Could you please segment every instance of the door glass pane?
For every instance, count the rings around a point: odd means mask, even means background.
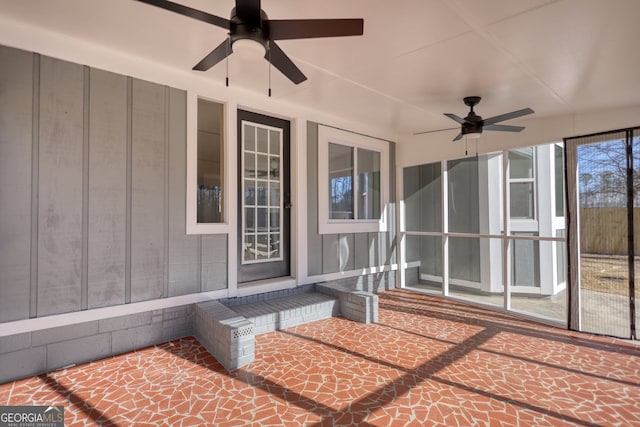
[[[254,153],[245,152],[244,157],[244,176],[247,178],[256,178],[256,157]]]
[[[270,223],[270,231],[273,232],[278,232],[280,229],[280,211],[279,207],[274,209],[270,209],[269,213]]]
[[[252,130],[245,132],[244,136],[248,138],[248,143],[243,148],[243,166],[244,216],[243,239],[245,246],[242,263],[282,260],[280,244],[282,202],[280,180],[280,171],[282,167],[282,132],[257,125],[249,126],[245,124],[243,128]]]
[[[250,180],[245,180],[244,186],[245,190],[244,189],[245,197],[245,205],[252,206],[256,204],[256,189],[254,185],[256,181]]]
[[[255,236],[253,235],[246,235],[244,239],[244,247],[243,256],[245,260],[255,260],[256,249],[255,244]]]
[[[245,208],[245,215],[244,226],[245,234],[254,233],[255,231],[255,208],[251,207],[252,208]]]
[[[280,155],[280,147],[281,131],[277,130],[271,130],[270,133],[269,137],[270,143],[270,148],[269,152],[273,155]]]
[[[257,157],[257,177],[261,179],[267,179],[269,174],[269,160],[268,156],[259,154]]]
[[[280,206],[280,184],[277,182],[271,182],[270,185],[270,193],[269,198],[270,202],[270,206]]]
[[[244,135],[243,133],[245,151],[256,151],[256,135],[255,137],[256,128],[249,124],[244,124],[243,129]]]
[[[270,239],[270,256],[273,258],[278,258],[281,256],[280,253],[280,244],[279,240],[280,238],[280,234],[275,234],[273,233],[269,235]]]
[[[258,127],[257,132],[257,151],[260,153],[268,153],[269,144],[268,139],[268,130],[264,128],[260,127]]]
[[[257,203],[258,206],[267,206],[268,204],[268,199],[269,193],[268,182],[262,181],[256,181]]]
[[[258,208],[257,211],[257,223],[258,231],[260,232],[264,232],[268,231],[268,209],[264,208]]]
[[[259,234],[257,237],[256,259],[261,260],[266,260],[270,258],[269,253],[269,234]]]
[[[279,166],[280,160],[279,156],[271,156],[269,162],[269,168],[270,178],[273,180],[279,180],[280,176],[280,170]]]
[[[354,219],[353,196],[353,181],[354,157],[353,148],[329,142],[329,219]]]

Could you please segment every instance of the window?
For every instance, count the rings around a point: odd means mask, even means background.
[[[509,170],[510,210],[510,217],[513,219],[535,219],[535,164],[534,147],[527,148],[509,151]]]
[[[333,220],[338,219],[354,219],[353,192],[354,152],[353,148],[329,142],[329,218]]]
[[[204,234],[225,232],[228,226],[227,221],[227,201],[225,171],[224,122],[224,106],[220,103],[198,97],[192,93],[188,93],[187,120],[187,207],[186,211],[187,219],[187,234]]]
[[[333,220],[356,219],[380,219],[380,153],[375,151],[361,148],[355,149],[351,147],[329,142],[329,219]],[[354,193],[357,194],[357,203],[354,204]],[[354,171],[357,171],[357,179],[354,179]]]
[[[198,157],[197,164],[197,223],[218,223],[223,221],[223,207],[222,190],[223,186],[222,171],[223,147],[221,135],[222,105],[217,103],[198,98],[198,117],[197,150]]]
[[[361,232],[386,231],[385,211],[387,204],[387,192],[383,187],[383,183],[388,182],[388,142],[323,126],[319,126],[318,139],[319,185],[319,207],[320,233]]]

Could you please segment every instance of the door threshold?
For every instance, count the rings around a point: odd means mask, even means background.
[[[291,288],[295,288],[297,286],[297,282],[295,278],[290,276],[282,276],[284,277],[279,277],[246,282],[238,283],[238,288],[237,290],[238,296],[245,296]]]

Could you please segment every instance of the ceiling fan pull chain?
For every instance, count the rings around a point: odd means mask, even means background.
[[[269,54],[269,66],[268,75],[269,83],[268,96],[271,97],[271,70],[272,66],[271,55],[271,50],[269,45],[269,41],[267,41],[267,47]]]
[[[466,136],[465,137],[465,156],[469,155],[468,154],[468,140]]]
[[[226,45],[226,87],[230,86],[229,85],[229,52],[230,40]]]

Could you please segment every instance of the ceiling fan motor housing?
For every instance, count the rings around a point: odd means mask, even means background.
[[[481,116],[475,116],[480,120],[476,121],[468,121],[468,117],[465,121],[461,127],[461,131],[462,135],[473,134],[482,134],[483,130],[483,122]]]
[[[463,99],[463,101],[466,105],[470,107],[470,111],[464,119],[464,123],[462,123],[461,130],[461,135],[476,134],[478,135],[483,133],[483,121],[482,117],[476,114],[473,109],[481,100],[481,96],[468,96]]]
[[[484,123],[482,117],[476,114],[473,110],[473,106],[477,104],[480,100],[480,97],[468,97],[464,99],[465,104],[469,106],[472,109],[464,119],[464,123],[462,123],[461,130],[462,135],[473,134],[482,134],[483,130],[483,125]]]
[[[262,45],[265,49],[265,51],[268,50],[268,45],[269,35],[267,23],[268,23],[268,15],[261,9],[259,18],[251,16],[245,17],[240,17],[237,15],[236,8],[233,8],[231,13],[229,38],[232,46],[235,41],[244,39],[254,41]]]

